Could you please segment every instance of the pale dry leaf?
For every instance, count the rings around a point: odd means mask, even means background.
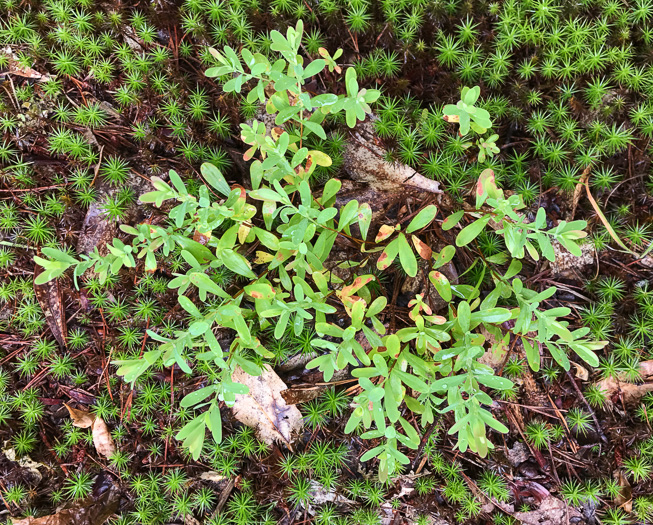
[[[293,434],[300,430],[303,423],[302,416],[297,407],[287,404],[280,392],[288,388],[272,368],[266,365],[261,376],[252,376],[248,374],[239,367],[235,370],[232,376],[232,381],[243,384],[249,388],[249,393],[244,395],[238,394],[232,409],[236,418],[245,425],[255,428],[259,439],[271,445],[276,441],[284,441],[289,447],[293,439]]]
[[[341,494],[340,494],[334,489],[327,489],[316,480],[311,480],[310,482],[312,498],[310,502],[314,505],[321,505],[326,503],[349,504],[355,504],[356,502],[347,498]]]
[[[207,481],[215,482],[217,483],[227,479],[228,478],[224,476],[215,471],[206,471],[208,472],[204,472],[198,477],[201,479]]]
[[[6,441],[4,444],[5,448],[2,449],[2,452],[9,461],[17,463],[19,466],[28,470],[40,481],[42,479],[42,475],[38,468],[42,467],[49,468],[47,465],[34,461],[28,456],[23,456],[18,459],[14,448],[10,447],[10,442]]]
[[[115,445],[105,422],[101,418],[97,418],[93,421],[92,428],[91,426],[94,445],[98,453],[108,458],[114,454],[116,450]]]
[[[587,381],[589,378],[589,373],[587,369],[578,363],[572,362],[572,363],[576,369],[575,372],[576,377],[577,377],[583,381]]]
[[[73,408],[64,403],[64,405],[68,410],[73,421],[73,425],[80,428],[91,428],[94,445],[97,452],[101,455],[108,458],[115,453],[116,448],[107,426],[103,419],[95,416],[85,411]]]

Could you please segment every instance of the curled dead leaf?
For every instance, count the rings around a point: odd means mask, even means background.
[[[31,68],[24,65],[20,62],[19,58],[13,51],[11,47],[7,46],[6,48],[0,50],[0,55],[4,55],[7,61],[6,66],[7,73],[18,76],[42,82],[50,80],[50,78],[47,74],[43,74]]]
[[[588,370],[578,363],[572,362],[572,363],[576,369],[575,373],[576,377],[577,377],[583,381],[587,381],[589,378],[589,374]]]
[[[81,428],[90,428],[92,425],[95,418],[96,417],[85,411],[76,409],[65,403],[63,404],[68,410],[74,426]]]
[[[615,503],[629,513],[632,511],[632,491],[631,486],[626,477],[621,469],[619,469],[614,471],[613,476],[620,489],[619,493],[615,499]]]

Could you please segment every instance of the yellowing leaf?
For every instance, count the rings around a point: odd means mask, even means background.
[[[251,227],[246,225],[243,223],[241,223],[238,230],[238,240],[240,244],[244,244],[251,230]]]
[[[255,264],[265,264],[270,262],[274,259],[273,255],[263,251],[256,251],[255,254],[255,258],[254,260]]]
[[[317,165],[327,167],[332,165],[332,161],[331,157],[324,153],[316,150],[310,150],[308,153],[309,158]],[[307,167],[308,170],[308,164]]]
[[[389,237],[395,230],[395,227],[394,227],[387,225],[382,225],[380,228],[375,240],[377,243],[382,241]]]
[[[432,253],[432,249],[413,234],[412,241],[415,247],[415,249],[422,259],[427,260],[431,259]]]

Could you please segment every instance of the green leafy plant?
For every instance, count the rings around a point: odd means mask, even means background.
[[[327,140],[326,125],[341,116],[350,128],[367,117],[380,92],[360,87],[354,67],[344,71],[344,94],[314,93],[304,87],[311,78],[339,71],[335,58],[319,49],[320,58],[309,62],[299,54],[304,24],[300,21],[284,34],[272,30],[270,50],[280,55],[274,60],[246,48],[209,50],[215,64],[205,75],[225,80],[222,88],[270,115],[274,127],[256,119],[240,125],[242,141],[248,146],[243,158],[250,163],[250,190],[230,186],[219,168],[206,162],[200,168],[203,184],[187,181],[171,169],[168,180],[152,176],[153,191],[141,195],[140,202],[159,208],[165,203],[169,221],[120,226],[122,238],[107,244],[108,254],[73,255],[45,246],[34,260],[43,270],[34,283],[43,284],[71,269],[75,283],[88,272],[98,277],[91,303],[120,315],[100,287],[125,268],[154,272],[175,253],[181,261],[168,284],[189,322],[166,331],[147,328],[148,339],[159,344],[145,348],[139,357],[123,355],[114,362],[119,376],[132,385],[155,367],[176,365],[185,374],[192,375],[197,367],[210,379],[205,386],[184,396],[180,407],[189,417],[176,435],[196,460],[203,451],[207,429],[217,443],[223,439],[220,405],[233,406],[237,394],[247,394],[247,388],[231,379],[237,367],[251,375],[260,375],[262,363],[286,354],[287,348],[273,352],[268,340],[289,338],[303,352],[318,354],[306,366],[319,369],[329,382],[337,371],[350,366],[360,388],[344,431],[378,442],[360,458],[365,461],[377,458],[381,481],[411,462],[405,450],[419,448],[420,434],[413,421],[423,426],[433,423],[438,413],[451,413],[454,421],[448,432],[457,437],[456,448],[485,456],[493,447],[488,432],[509,430],[490,412],[493,400],[488,391],[510,391],[515,385],[479,361],[486,348],[516,338],[523,344],[529,367],[539,371],[542,347],[562,368],[570,370],[570,353],[597,367],[599,361],[594,352],[606,344],[588,339],[589,328],[570,330],[569,307],[543,308],[557,289],[530,290],[519,277],[523,257],[554,259],[553,239],[578,256],[585,221],[561,222],[549,229],[545,210],[541,207],[532,223],[520,212],[525,206],[519,194],[507,196],[497,185],[493,169],[483,170],[475,185],[476,204],[439,221],[437,206],[429,204],[405,219],[381,226],[373,242],[368,239],[372,216],[371,206],[352,200],[338,209],[334,205],[341,183],[336,178],[326,181],[319,196],[312,192],[310,180],[317,167],[329,167],[334,162],[328,154],[308,144]],[[390,334],[382,321],[388,300],[378,292],[381,279],[351,261],[352,278],[343,280],[325,266],[338,237],[348,238],[366,257],[376,257],[376,272],[390,272],[393,260],[410,277],[416,277],[422,260],[428,268],[428,281],[449,307],[446,316],[435,315],[422,294],[410,299],[408,323]],[[492,220],[506,249],[485,258],[472,284],[454,284],[439,270],[456,256],[457,249],[471,249]],[[460,103],[444,107],[446,120],[459,123],[462,136],[471,130],[482,135],[491,127],[489,111],[475,106],[481,88],[464,88]],[[466,517],[479,513],[464,484],[456,478],[444,490],[448,498],[464,504]],[[426,229],[439,228],[446,232],[461,224],[453,243],[436,252],[424,241]],[[129,167],[115,156],[99,170],[113,185],[125,181]],[[314,425],[330,412],[333,416],[344,409],[344,402],[336,398],[310,406]],[[122,326],[117,341],[129,349],[142,345],[143,335],[136,327]],[[251,517],[249,493],[243,491],[226,506],[234,517],[242,511]],[[143,321],[156,318],[155,306],[145,297],[139,300],[137,314]],[[291,495],[296,503],[308,501],[306,482],[297,477]],[[222,347],[212,329],[219,325],[235,334],[229,348]],[[361,30],[367,23],[367,10],[355,8],[347,22]],[[171,495],[182,491],[177,470],[166,473],[166,485]],[[181,110],[173,99],[165,109],[170,119]],[[508,57],[496,55],[492,62],[502,72]],[[459,189],[463,189],[467,174],[457,166]],[[301,458],[296,469],[301,472],[310,466],[309,458]],[[99,399],[93,410],[107,412]],[[494,288],[481,295],[482,282]],[[291,475],[290,459],[282,470]],[[378,498],[368,490],[366,498]]]
[[[490,115],[487,110],[474,106],[480,95],[480,87],[476,86],[472,88],[464,87],[461,93],[461,100],[455,105],[448,104],[444,106],[444,117],[447,122],[452,122],[459,123],[460,129],[460,134],[464,136],[471,130],[481,135],[485,134],[488,129],[492,127],[492,123],[490,119]]]

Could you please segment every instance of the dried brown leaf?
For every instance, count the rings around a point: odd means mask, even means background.
[[[629,513],[632,511],[632,491],[631,486],[622,470],[619,469],[614,471],[613,475],[620,488],[619,495],[615,499],[615,503]]]
[[[622,399],[625,406],[636,404],[647,392],[653,392],[653,360],[640,362],[640,373],[643,380],[640,384],[636,384],[623,381],[616,377],[611,377],[603,379],[596,383],[597,387],[605,391],[608,399],[608,407],[611,408],[613,399]]]
[[[422,259],[426,260],[430,260],[432,255],[432,249],[428,245],[423,242],[417,237],[413,234],[412,240],[416,250]]]
[[[39,72],[29,67],[22,65],[10,46],[0,50],[0,54],[6,56],[7,60],[7,72],[10,74],[43,82],[51,79],[48,75],[39,73]]]
[[[20,519],[13,519],[13,525],[102,525],[117,511],[120,498],[119,492],[112,487],[99,498],[89,497],[81,503],[70,507],[58,510],[55,514],[36,518],[32,517],[28,517]]]
[[[95,416],[86,411],[75,409],[64,402],[64,406],[68,409],[70,416],[73,421],[73,425],[79,428],[89,428],[92,426]]]

